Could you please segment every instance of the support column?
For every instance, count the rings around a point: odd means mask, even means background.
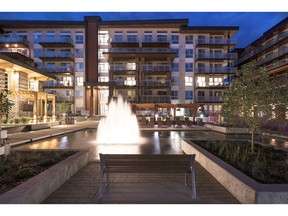
[[[43,117],[44,123],[47,123],[47,94],[45,94],[44,105],[44,119]]]
[[[38,106],[38,93],[36,92],[34,92],[34,96],[33,111],[33,122],[34,124],[38,124],[38,114],[37,110]]]
[[[56,120],[56,100],[55,95],[52,99],[52,121],[55,122]]]
[[[92,116],[94,115],[94,91],[92,86],[90,89],[90,110],[88,111],[90,111],[89,115]]]

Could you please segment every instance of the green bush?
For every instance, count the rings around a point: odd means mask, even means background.
[[[20,118],[20,122],[24,124],[28,123],[29,119],[30,118],[22,117]]]
[[[36,170],[32,168],[25,168],[18,170],[15,174],[15,178],[20,179],[22,179],[34,176],[37,174]]]
[[[56,161],[53,159],[44,159],[40,161],[39,160],[39,165],[45,167],[51,166],[51,165],[55,164]]]
[[[16,118],[18,117],[14,118],[14,120],[15,124],[19,124],[20,122],[20,118]]]
[[[14,123],[14,119],[9,119],[9,124],[13,124]]]
[[[2,120],[3,125],[4,124],[7,124],[8,123],[8,119],[6,118]]]
[[[9,166],[1,164],[0,165],[0,177],[2,175],[9,170]]]

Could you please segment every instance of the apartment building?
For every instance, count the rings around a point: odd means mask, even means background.
[[[223,92],[230,82],[230,78],[237,70],[230,64],[237,58],[237,54],[229,52],[237,45],[232,36],[240,29],[236,26],[189,26],[189,19],[141,20],[115,21],[103,21],[99,16],[89,16],[80,21],[0,21],[1,38],[12,41],[16,38],[27,41],[27,46],[25,56],[40,70],[56,76],[56,80],[44,82],[43,87],[45,92],[56,96],[56,113],[59,114],[59,105],[63,102],[68,102],[71,106],[72,113],[80,113],[90,115],[105,115],[108,109],[108,103],[110,99],[120,94],[130,102],[138,104],[152,103],[159,104],[198,104],[202,107],[199,113],[206,121],[217,121],[218,112],[221,108]],[[177,108],[177,116],[191,115],[189,108]],[[169,108],[163,108],[161,112],[169,115],[173,114]]]
[[[80,112],[80,110],[84,109],[83,89],[84,77],[84,26],[83,22],[48,21],[18,21],[2,20],[0,23],[1,34],[0,35],[0,40],[4,45],[0,51],[5,54],[9,53],[13,53],[13,57],[16,58],[15,53],[17,53],[17,60],[26,62],[38,70],[56,77],[55,80],[44,81],[42,86],[45,93],[56,95],[56,114],[60,115],[59,107],[61,103],[65,102],[69,104],[72,113]],[[6,47],[7,42],[12,45]],[[19,45],[23,43],[23,47]]]
[[[233,66],[240,68],[244,64],[254,60],[256,60],[258,66],[265,67],[268,73],[270,74],[271,78],[276,77],[282,77],[287,79],[288,75],[288,18],[286,18],[280,22],[265,32],[264,32],[262,36],[244,48],[240,49],[235,49],[238,55],[238,59],[233,62]]]

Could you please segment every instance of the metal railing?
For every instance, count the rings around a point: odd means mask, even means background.
[[[171,100],[171,96],[167,95],[141,95],[140,98],[141,102],[170,102]]]
[[[109,67],[110,67],[110,71],[124,71],[131,70],[129,71],[134,70],[132,71],[137,70],[136,64],[135,66],[124,65],[120,64],[110,64]]]
[[[18,53],[25,56],[30,58],[30,57],[26,50],[16,49],[1,49],[0,52],[5,53]]]
[[[281,48],[283,49],[279,49],[279,51],[268,56],[258,61],[257,62],[257,66],[264,64],[279,57],[288,53],[288,48]]]
[[[195,68],[195,73],[201,73],[199,74],[204,73],[204,74],[206,73],[210,74],[211,73],[235,73],[237,72],[237,68],[233,67],[197,67],[199,68]]]
[[[255,55],[256,55],[266,49],[287,38],[288,36],[288,31],[287,31],[280,34],[275,38],[268,42],[258,47],[257,48],[247,52],[250,52],[248,53],[247,53],[242,57],[237,60],[238,61],[233,62],[233,66],[238,66],[236,65],[240,64]]]
[[[38,68],[44,72],[55,73],[74,73],[74,68],[70,66],[71,67],[67,66],[69,67],[65,66],[43,66]]]
[[[112,39],[112,43],[138,43],[139,41],[139,39],[137,38],[132,37],[130,38],[114,38]]]
[[[23,37],[0,37],[0,43],[11,44],[23,44],[27,46],[28,48],[30,44],[30,42],[28,40]]]
[[[233,60],[237,58],[237,54],[235,53],[197,53],[195,57],[197,59],[195,60],[200,59],[228,59]]]
[[[195,102],[222,102],[223,100],[223,96],[196,96],[195,98]]]
[[[200,83],[196,82],[196,87],[202,88],[217,87],[227,87],[229,86],[229,82],[202,82]]]
[[[147,87],[170,87],[171,85],[171,81],[169,80],[162,81],[156,80],[143,80],[141,83],[142,86]]]
[[[142,39],[142,43],[171,43],[169,42],[172,40],[168,39],[168,37],[160,37],[156,38],[148,37],[143,37]]]
[[[60,52],[54,51],[47,51],[43,52],[39,54],[39,58],[65,58],[74,59],[74,54],[71,52],[64,52],[58,51]]]
[[[72,44],[72,45],[74,44],[74,40],[70,37],[40,37],[42,38],[38,38],[37,41],[39,43],[61,43]]]
[[[68,97],[62,96],[56,96],[56,102],[61,103],[61,102],[74,103],[75,99],[75,97],[73,96],[66,96]]]
[[[171,70],[171,65],[157,65],[146,64],[142,65],[142,70],[145,72],[170,72]]]
[[[73,88],[73,84],[72,82],[62,81],[56,81],[52,82],[45,82],[43,83],[43,87],[50,87],[63,88],[61,87],[66,88]]]
[[[112,80],[110,81],[116,85],[114,86],[121,87],[135,87],[137,84],[136,80],[123,80],[120,79],[116,80]]]
[[[196,42],[196,46],[199,45],[235,45],[237,44],[237,40],[235,39],[197,39]]]

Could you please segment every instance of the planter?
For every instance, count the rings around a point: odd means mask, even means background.
[[[8,135],[7,130],[0,130],[0,139],[4,139],[8,138]]]
[[[187,154],[196,154],[196,161],[204,168],[220,183],[236,198],[242,203],[249,204],[288,204],[288,184],[263,184],[259,183],[225,162],[204,149],[197,145],[191,141],[187,140],[181,140],[181,149]]]
[[[206,124],[205,123],[205,128],[208,128],[214,131],[215,131],[227,134],[248,134],[250,133],[248,129],[249,128],[241,128],[227,127],[218,125]]]

